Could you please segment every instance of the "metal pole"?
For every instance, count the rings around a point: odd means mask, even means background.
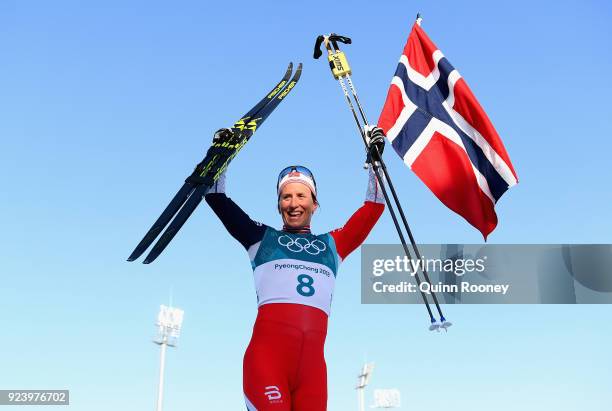
[[[362,387],[357,390],[358,392],[359,410],[360,411],[364,411],[365,409],[365,405],[364,388]]]
[[[385,164],[382,160],[380,153],[377,152],[384,175],[386,179],[395,202],[398,206],[398,210],[416,256],[418,260],[421,260],[421,255],[409,226],[402,208],[399,204],[399,199],[393,185]],[[431,291],[430,293],[440,317],[440,322],[445,324],[446,320],[443,314],[437,298],[435,292]],[[421,269],[425,279],[429,284],[432,284],[428,274],[424,266]]]
[[[391,204],[391,201],[387,193],[382,176],[381,176],[379,171],[380,163],[379,161],[373,161],[372,168],[375,174],[384,197],[387,204],[388,210],[391,216],[395,226],[403,248],[406,255],[409,259],[412,259],[411,254],[406,243],[403,233],[400,228],[395,212]],[[423,301],[429,315],[431,324],[435,324],[436,322],[427,298],[425,294],[421,289],[421,280],[419,274],[415,271],[414,277],[421,294]],[[380,153],[377,152],[378,157],[380,160]],[[400,208],[397,202],[396,207]]]
[[[158,390],[158,395],[157,402],[156,411],[162,411],[163,399],[163,389],[164,379],[165,359],[165,355],[167,346],[167,342],[165,338],[160,345],[161,346],[160,363],[159,383]]]
[[[372,168],[378,181],[388,209],[403,247],[406,256],[410,259],[412,258],[405,240],[390,199],[385,188],[385,180],[383,180],[379,172],[379,166],[383,171],[387,178],[387,182],[390,182],[390,178],[386,172],[386,167],[380,167],[382,160],[381,154],[377,152],[378,161],[372,161]],[[364,128],[361,124],[344,83],[343,76],[338,79],[346,99],[348,105],[351,111],[363,141],[367,150],[368,146]],[[424,304],[428,312],[430,319],[432,325],[436,323],[435,317],[434,317],[425,293],[420,291]],[[421,281],[417,272],[414,277],[417,283],[419,290],[421,290]],[[401,211],[401,205],[397,196],[394,196],[396,207]],[[362,117],[366,125],[368,126],[364,111],[359,106]],[[356,98],[356,93],[353,86],[350,86]],[[436,305],[440,314],[441,315],[440,307]],[[437,303],[434,294],[434,301]],[[411,234],[409,228],[407,232]],[[413,242],[413,247],[417,246]],[[406,222],[405,217],[403,222]]]
[[[413,236],[393,185],[385,164],[380,153],[378,153],[379,164],[382,169],[399,212],[405,229],[409,237],[412,246],[418,260],[420,260],[421,256],[415,240]],[[354,98],[357,104],[360,113],[365,125],[369,125],[367,118],[358,98],[356,90],[350,76],[347,73],[346,78]],[[445,323],[446,321],[435,293],[432,291],[430,293],[440,317],[440,322]],[[423,266],[422,271],[426,281],[431,284],[431,281],[425,268]],[[420,14],[417,17],[418,20],[420,18]],[[410,258],[410,254],[406,256]],[[367,142],[366,144],[366,150],[367,148]]]

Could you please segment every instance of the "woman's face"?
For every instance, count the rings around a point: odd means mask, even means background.
[[[282,217],[285,226],[292,228],[297,228],[310,225],[311,218],[318,205],[313,200],[312,192],[306,185],[299,183],[287,183],[282,189],[279,199],[279,211]]]

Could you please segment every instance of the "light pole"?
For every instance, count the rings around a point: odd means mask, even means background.
[[[357,393],[358,393],[358,397],[359,411],[364,411],[365,407],[364,390],[367,385],[369,381],[370,376],[373,371],[374,367],[374,363],[368,363],[364,364],[361,372],[358,376],[358,383],[356,387]]]
[[[163,392],[165,361],[166,350],[168,346],[173,347],[177,345],[181,327],[183,321],[184,311],[180,309],[161,305],[157,321],[157,335],[153,342],[161,346],[159,381],[156,411],[162,411],[163,399]]]

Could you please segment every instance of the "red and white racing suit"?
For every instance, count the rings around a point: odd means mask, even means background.
[[[215,187],[205,198],[231,235],[239,241],[248,252],[252,265],[259,309],[250,343],[244,355],[243,374],[243,387],[248,411],[326,411],[327,395],[326,366],[324,355],[324,346],[327,330],[327,324],[338,268],[341,262],[364,241],[384,210],[384,205],[374,175],[370,170],[370,179],[365,203],[349,219],[344,226],[321,235],[313,235],[308,228],[297,232],[275,229],[254,221],[229,198],[224,193],[224,178]]]

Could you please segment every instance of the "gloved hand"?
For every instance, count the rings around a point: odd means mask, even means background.
[[[228,150],[227,146],[223,146],[223,143],[230,143],[234,136],[233,130],[226,128],[221,128],[215,132],[212,141],[212,145],[208,150],[203,160],[197,164],[193,172],[184,182],[195,184],[203,184],[212,185],[213,181],[213,177],[219,170],[224,161],[223,156]],[[203,172],[207,169],[206,173]]]
[[[368,148],[368,152],[366,160],[366,164],[367,163],[371,164],[373,159],[373,162],[380,161],[380,157],[384,151],[385,143],[385,135],[382,129],[374,125],[372,126],[366,127],[366,141]]]
[[[222,128],[218,130],[214,133],[213,140],[213,144],[218,143],[229,142],[233,136],[233,133],[231,129],[226,128]]]

